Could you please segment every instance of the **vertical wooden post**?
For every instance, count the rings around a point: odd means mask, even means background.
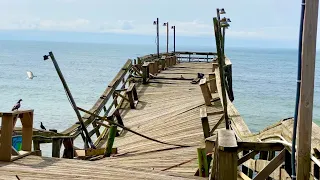
[[[211,72],[213,73],[209,73],[209,77],[210,81],[209,83],[210,85],[210,89],[211,93],[213,93],[217,92],[216,79],[215,73]]]
[[[208,55],[207,53],[207,58],[206,59],[208,64],[209,60]]]
[[[235,133],[231,130],[227,130],[221,129],[219,130],[218,131],[218,142],[217,140],[218,146],[218,156],[217,154],[218,168],[217,177],[216,179],[220,180],[224,179],[229,180],[236,180],[237,178],[237,159],[238,161],[237,152],[237,142],[235,137]]]
[[[204,79],[201,79],[199,84],[203,95],[205,101],[205,105],[209,106],[211,105],[211,101],[212,97],[207,84],[206,79],[207,78],[202,78]]]
[[[138,64],[142,64],[142,62],[140,58],[139,57],[137,58]]]
[[[160,61],[161,63],[161,70],[164,70],[166,65],[165,62],[165,58],[166,60],[165,56],[162,56]]]
[[[212,72],[215,72],[215,69],[218,68],[218,63],[214,62],[213,64],[212,62]]]
[[[5,113],[7,114],[3,114],[2,119],[1,125],[1,129],[0,144],[1,142],[0,151],[0,161],[7,161],[7,162],[11,161],[11,156],[12,140],[13,122],[13,115],[10,113]]]
[[[167,55],[165,61],[166,67],[170,67],[169,59],[169,55],[168,57]]]
[[[191,59],[191,54],[189,54],[189,59],[188,57],[190,63]]]
[[[287,173],[291,176],[292,175],[291,160],[291,155],[288,150],[286,150],[285,157],[285,163],[284,167]]]
[[[22,145],[21,150],[26,151],[31,151],[32,149],[32,145],[33,127],[33,112],[28,112],[30,113],[24,113],[21,119],[22,127]]]
[[[154,63],[155,62],[149,62],[149,73],[153,75],[155,75],[155,70],[154,67],[155,69]]]
[[[204,136],[204,138],[208,138],[210,135],[210,130],[207,114],[206,107],[201,107],[200,110],[200,116],[202,124]]]
[[[112,148],[114,141],[117,129],[118,128],[114,125],[111,125],[110,129],[109,130],[109,135],[107,141],[105,150],[105,154],[103,154],[107,157],[111,157],[110,156],[112,152]]]
[[[174,65],[178,64],[177,63],[177,56],[175,55],[173,56],[174,60]]]
[[[143,75],[143,84],[147,84],[147,83],[149,76],[149,63],[144,63],[142,67]]]
[[[297,180],[309,179],[310,175],[311,167],[311,161],[310,157],[311,147],[312,120],[313,102],[314,87],[315,63],[316,48],[317,32],[318,12],[318,8],[319,0],[306,0],[305,7],[304,25],[303,38],[302,52],[301,77],[300,101],[298,115],[298,132],[297,136],[298,141],[297,162]]]
[[[73,142],[73,138],[64,138],[63,140],[64,150],[63,154],[63,158],[73,159],[74,157],[74,149]]]
[[[62,141],[61,138],[54,138],[53,136],[52,141],[52,157],[55,157],[60,158],[60,154],[61,146]]]
[[[202,177],[208,177],[209,175],[208,165],[207,158],[205,151],[205,148],[197,148],[198,159],[199,175]]]
[[[33,140],[33,149],[34,151],[36,156],[42,156],[42,153],[40,148],[40,144],[38,140]]]

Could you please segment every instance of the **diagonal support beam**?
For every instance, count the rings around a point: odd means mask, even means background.
[[[269,177],[270,174],[278,167],[283,163],[285,159],[285,155],[286,149],[283,149],[279,154],[279,155],[272,159],[263,170],[259,172],[255,178],[252,180],[264,180]]]

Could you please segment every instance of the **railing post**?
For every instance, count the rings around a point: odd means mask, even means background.
[[[203,130],[204,136],[205,139],[209,137],[210,135],[210,130],[207,114],[206,107],[202,107],[201,109],[200,107],[200,116]]]
[[[113,125],[112,124],[109,130],[109,134],[106,145],[105,152],[105,157],[110,157],[110,156],[112,152],[112,148],[116,134],[117,128],[117,126]]]
[[[2,119],[1,125],[1,129],[0,144],[1,142],[0,151],[0,161],[7,161],[7,162],[11,161],[12,136],[13,124],[13,118],[14,118],[12,114],[6,113],[8,114],[3,114]]]
[[[165,56],[162,56],[160,61],[161,63],[161,70],[164,70],[166,65],[165,62],[166,64],[165,59],[166,59]]]
[[[212,62],[212,72],[214,72],[217,67],[218,69],[218,63],[214,62],[213,64]]]
[[[210,85],[210,89],[211,93],[213,93],[217,92],[216,79],[215,73],[211,72],[213,73],[209,73],[209,77],[210,81],[209,83]]]
[[[147,84],[148,78],[149,80],[149,63],[144,63],[142,67],[143,75],[143,84]]]
[[[202,78],[204,79],[201,79],[199,84],[204,98],[205,104],[205,105],[209,106],[211,105],[211,101],[212,97],[207,84],[206,79],[207,78]]]
[[[237,152],[237,143],[235,135],[235,133],[231,130],[220,129],[219,131],[218,129],[217,146],[218,146],[217,151],[217,158],[218,164],[217,162],[218,167],[217,176],[216,180],[221,180],[225,179],[230,180],[236,180],[237,178],[237,159],[238,161]]]

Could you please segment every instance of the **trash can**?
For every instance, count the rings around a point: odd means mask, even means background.
[[[21,150],[22,142],[22,136],[20,135],[16,135],[12,137],[12,145],[15,149],[16,151],[20,151]]]

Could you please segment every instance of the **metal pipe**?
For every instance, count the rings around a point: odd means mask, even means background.
[[[175,26],[173,26],[174,38],[174,54],[175,52]]]
[[[159,18],[157,18],[157,26],[156,24],[157,28],[157,53],[158,59],[160,57],[159,52]]]
[[[169,39],[169,24],[168,21],[166,25],[167,27],[167,53],[168,53]]]
[[[216,40],[216,47],[217,51],[219,68],[221,84],[222,97],[223,101],[223,105],[225,121],[226,129],[229,129],[229,120],[227,110],[227,104],[225,84],[224,65],[224,57],[221,56],[223,56],[221,46],[221,31],[220,22],[216,19],[218,18],[213,18],[213,22],[215,34]]]
[[[85,126],[79,111],[71,93],[67,84],[64,78],[56,60],[52,52],[49,52],[49,56],[50,56],[56,70],[66,92],[74,110],[76,114],[82,128],[82,131],[85,133],[86,139],[90,145],[92,147],[90,148],[95,148],[94,144],[93,143]]]
[[[303,26],[304,21],[305,7],[305,0],[302,0],[301,9],[300,28],[299,32],[298,57],[298,68],[297,77],[296,96],[295,108],[294,119],[293,129],[292,142],[292,147],[294,147],[296,146],[296,135],[297,131],[298,113],[300,96],[301,76],[301,64],[302,46]],[[292,173],[292,180],[295,180],[296,178],[296,174],[295,161],[296,163],[295,154],[296,152],[295,148],[292,149],[291,159],[292,165],[291,163]]]

